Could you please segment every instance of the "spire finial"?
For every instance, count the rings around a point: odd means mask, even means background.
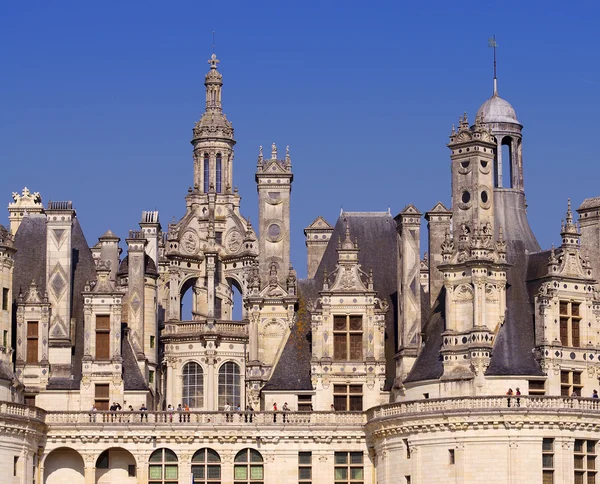
[[[212,53],[214,56],[215,52],[215,31],[212,31]]]
[[[488,47],[493,48],[494,64],[494,72],[493,85],[494,89],[493,91],[493,95],[497,96],[498,95],[497,90],[497,70],[496,53],[496,49],[498,45],[496,41],[495,36],[494,34],[488,41]]]
[[[217,68],[217,64],[221,62],[217,59],[217,58],[215,53],[213,52],[209,61],[207,62],[210,64],[210,68],[216,70]]]
[[[271,159],[275,160],[276,158],[277,160],[277,148],[275,143],[273,141],[272,146]]]

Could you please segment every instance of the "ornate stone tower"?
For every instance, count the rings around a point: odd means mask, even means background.
[[[284,286],[290,261],[290,197],[293,178],[291,160],[288,146],[286,150],[285,159],[277,159],[277,146],[273,143],[270,159],[264,159],[261,146],[259,154],[255,179],[256,179],[259,198],[259,227],[260,239],[259,243],[260,263],[260,278],[263,285],[269,283],[269,274],[271,266],[275,264],[278,276],[278,282]]]
[[[453,127],[448,146],[451,150],[452,192],[452,220],[455,233],[459,230],[466,230],[471,231],[477,225],[481,227],[488,226],[493,230],[494,224],[493,172],[492,167],[494,160],[496,144],[491,134],[484,124],[481,117],[477,118],[474,126],[470,129],[466,114],[460,119],[457,132]]]
[[[506,258],[507,245],[499,226],[497,240],[494,241],[494,216],[492,192],[492,163],[494,159],[495,140],[481,118],[470,128],[465,115],[461,120],[457,132],[453,127],[448,146],[451,150],[453,199],[452,216],[454,240],[448,230],[441,245],[443,261],[438,267],[443,273],[445,293],[445,329],[441,351],[444,367],[442,381],[449,382],[445,390],[450,393],[457,390],[453,385],[465,385],[469,381],[475,382],[469,391],[476,393],[485,391],[484,374],[489,364],[498,328],[503,324],[506,307],[506,278],[509,265]]]
[[[194,190],[204,194],[212,193],[221,194],[225,193],[230,194],[232,187],[234,134],[233,127],[222,110],[222,76],[217,69],[219,61],[214,53],[209,61],[210,71],[205,75],[206,97],[206,106],[204,114],[195,126],[193,132],[193,138],[191,142],[194,147]]]

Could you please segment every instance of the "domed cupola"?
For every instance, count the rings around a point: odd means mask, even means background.
[[[477,112],[476,120],[481,120],[486,124],[492,133],[497,143],[496,155],[494,162],[494,185],[496,189],[515,189],[523,192],[522,141],[522,126],[517,117],[515,110],[511,104],[499,96],[496,69],[496,49],[497,45],[493,37],[488,45],[494,49],[494,66],[493,95],[483,103]]]

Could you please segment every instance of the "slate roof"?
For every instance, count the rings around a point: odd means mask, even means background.
[[[145,272],[146,275],[150,275],[157,276],[158,272],[156,268],[156,265],[152,258],[147,254],[144,254]],[[122,261],[119,266],[117,274],[118,276],[122,276],[128,274],[128,254]]]
[[[121,355],[123,359],[123,372],[122,376],[124,383],[124,391],[141,390],[147,390],[148,388],[142,375],[128,337],[128,330],[122,331],[123,336],[121,340]]]
[[[507,244],[507,260],[512,266],[507,274],[507,309],[504,322],[497,334],[490,363],[485,375],[521,375],[542,376],[543,373],[535,359],[532,351],[535,345],[534,296],[538,285],[527,281],[544,275],[549,252],[540,252],[540,248],[527,220],[523,193],[515,191],[497,191],[494,198],[495,208],[496,228],[502,226]],[[444,311],[445,301],[445,292],[443,289],[423,327],[424,337],[424,346],[405,382],[413,382],[440,378],[443,373],[443,364],[439,354],[442,343],[442,334],[445,329]]]
[[[390,306],[386,317],[386,338],[385,345],[386,367],[386,377],[385,390],[391,389],[395,373],[395,359],[397,336],[397,266],[396,261],[398,252],[396,223],[388,212],[343,212],[339,217],[314,279],[298,281],[298,292],[300,301],[298,318],[270,380],[264,390],[312,390],[310,378],[310,321],[304,306],[309,299],[316,299],[322,286],[324,270],[333,271],[337,265],[338,255],[336,249],[338,239],[344,239],[346,222],[349,224],[351,239],[357,239],[359,248],[359,262],[366,273],[373,268],[374,280],[374,288],[380,298],[385,299]]]
[[[77,217],[74,216],[72,228],[72,266],[73,284],[72,289],[71,312],[76,321],[75,328],[75,345],[73,351],[71,378],[50,378],[47,390],[74,390],[79,389],[82,372],[82,360],[84,349],[84,330],[83,297],[81,296],[85,283],[96,279],[96,271],[91,251],[88,245]],[[14,307],[16,308],[16,298],[19,292],[26,293],[32,280],[34,279],[41,295],[46,291],[46,217],[42,214],[28,215],[23,219],[15,236],[15,246],[16,250],[13,280]],[[145,385],[140,383],[143,379],[133,353],[128,342],[123,341],[123,377],[125,381],[125,388],[130,390],[147,389]]]

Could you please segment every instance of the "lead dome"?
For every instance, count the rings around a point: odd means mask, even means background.
[[[506,123],[521,124],[518,120],[514,109],[511,104],[496,94],[495,94],[483,103],[477,112],[477,116],[478,120],[482,115],[485,123]]]

